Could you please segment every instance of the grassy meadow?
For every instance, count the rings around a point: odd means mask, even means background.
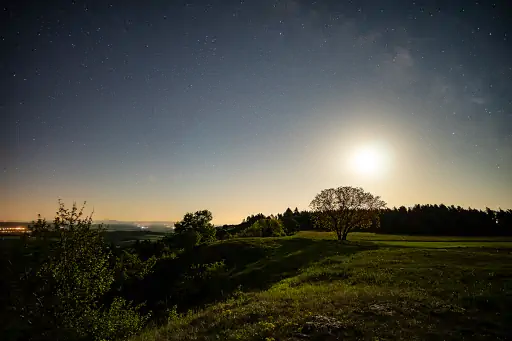
[[[133,341],[194,340],[409,340],[507,340],[512,333],[512,239],[496,237],[416,237],[362,233],[351,233],[347,243],[336,242],[332,233],[304,231],[290,237],[272,238],[246,238],[221,241],[198,248],[194,254],[195,262],[224,261],[226,267],[222,275],[210,279],[211,286],[226,288],[221,297],[200,308],[181,313],[170,311],[167,325],[150,327]]]

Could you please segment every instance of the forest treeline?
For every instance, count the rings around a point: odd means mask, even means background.
[[[418,205],[410,207],[391,208],[380,210],[378,217],[371,226],[365,229],[357,228],[353,230],[387,234],[458,236],[505,236],[512,235],[512,209],[504,210],[493,210],[489,208],[483,210],[468,208],[463,208],[459,206],[434,205]],[[285,212],[267,216],[261,213],[249,216],[237,225],[225,225],[218,228],[219,238],[224,239],[239,234],[260,219],[277,219],[283,223],[288,234],[292,234],[297,231],[318,229],[322,231],[322,226],[315,225],[312,212],[306,210],[300,211],[296,208],[292,211],[289,207]]]
[[[483,210],[442,205],[417,205],[409,208],[403,207],[382,210],[379,215],[379,225],[372,226],[369,230],[377,233],[418,235],[461,236],[501,236],[512,235],[512,210],[492,210],[488,208]]]

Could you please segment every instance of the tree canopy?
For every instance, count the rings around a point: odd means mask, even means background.
[[[213,218],[212,213],[208,210],[201,210],[194,213],[186,213],[183,219],[175,224],[175,233],[182,235],[191,235],[195,236],[195,244],[202,242],[209,242],[215,240],[216,236],[216,231],[214,226],[211,222]]]
[[[348,233],[355,228],[367,228],[378,222],[378,214],[380,210],[386,207],[386,203],[377,196],[365,191],[359,187],[354,187],[347,186],[335,188],[325,189],[315,196],[310,205],[313,212],[316,224],[318,226],[335,232],[339,240],[346,240]]]
[[[403,206],[397,208],[382,210],[380,213],[380,225],[372,232],[396,234],[439,235],[475,236],[512,235],[512,210],[492,210],[487,207],[485,211],[477,209],[457,207],[453,205],[448,206],[443,204],[437,205],[420,205],[419,204],[407,208]]]

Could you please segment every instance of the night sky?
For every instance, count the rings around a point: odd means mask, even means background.
[[[282,213],[287,207],[304,209],[321,189],[346,185],[359,186],[381,197],[391,206],[444,203],[477,208],[512,208],[512,10],[506,1],[214,1],[60,1],[14,2],[1,9],[0,60],[0,220],[34,220],[39,213],[52,219],[59,197],[69,204],[86,200],[96,219],[141,220],[177,220],[187,211],[212,210],[215,224],[236,223],[251,213]],[[370,172],[353,164],[366,151],[375,159]]]

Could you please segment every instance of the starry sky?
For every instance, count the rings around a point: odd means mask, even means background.
[[[0,220],[34,220],[38,214],[52,218],[59,197],[67,204],[86,200],[96,219],[141,220],[179,220],[186,211],[210,209],[217,224],[236,223],[251,213],[280,213],[288,207],[304,209],[321,189],[347,185],[360,187],[382,197],[391,206],[444,203],[477,208],[512,208],[512,12],[507,1],[269,1],[265,0],[109,1],[15,1],[1,9],[0,60]],[[373,148],[385,160],[373,174],[354,171],[347,160],[360,148]]]

